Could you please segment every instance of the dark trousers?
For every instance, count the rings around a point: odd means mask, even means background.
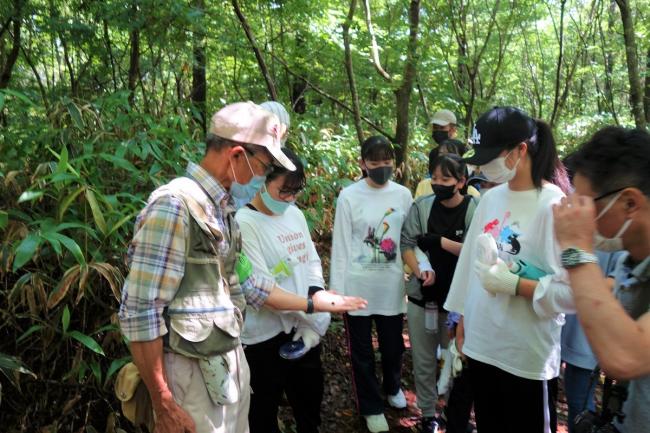
[[[596,385],[598,381],[598,376],[592,378],[592,370],[581,368],[567,362],[565,365],[564,376],[564,387],[568,409],[568,416],[567,423],[569,433],[574,433],[576,416],[585,410],[595,411],[596,407],[594,397]]]
[[[356,396],[357,407],[361,415],[376,415],[384,412],[384,404],[378,380],[375,374],[375,358],[372,343],[372,323],[375,323],[377,333],[383,376],[383,390],[388,395],[395,395],[400,388],[402,357],[404,351],[403,330],[403,314],[392,316],[375,315],[367,316],[357,316],[345,315],[346,332],[348,341],[348,348],[351,358],[353,377],[353,383]]]
[[[321,345],[314,347],[302,358],[295,360],[287,360],[280,357],[278,351],[281,345],[291,340],[293,334],[281,334],[269,340],[257,344],[246,346],[244,350],[251,373],[251,378],[250,382],[252,391],[249,416],[250,433],[280,433],[277,420],[278,408],[284,391],[293,411],[298,433],[317,433],[321,422],[320,411],[324,388],[323,371],[320,357]]]
[[[556,402],[557,388],[557,378],[548,381],[527,379],[516,376],[490,365],[468,358],[469,364],[468,372],[475,399],[474,404],[477,428],[480,433],[546,433],[545,426],[545,415],[549,416],[550,431],[555,433],[557,428]]]
[[[474,398],[467,365],[454,380],[447,404],[445,408],[446,426],[446,433],[466,433],[474,400]]]

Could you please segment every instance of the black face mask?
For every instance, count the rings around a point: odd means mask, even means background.
[[[455,193],[455,185],[444,185],[432,184],[432,188],[436,197],[440,200],[445,200],[449,199],[453,197]]]
[[[384,185],[390,178],[392,174],[393,170],[393,166],[381,166],[383,167],[372,168],[372,169],[368,168],[367,171],[368,177],[374,182],[379,185]]]
[[[435,142],[439,144],[439,145],[443,143],[444,141],[449,139],[449,133],[448,131],[436,130],[437,131],[433,131],[432,136]]]

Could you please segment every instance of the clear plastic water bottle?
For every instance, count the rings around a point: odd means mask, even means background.
[[[427,302],[425,305],[425,328],[426,332],[431,333],[438,333],[438,308],[436,302]]]

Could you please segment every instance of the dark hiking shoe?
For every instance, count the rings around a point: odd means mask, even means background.
[[[419,433],[437,433],[438,431],[438,423],[434,417],[425,417],[421,418],[419,429]]]

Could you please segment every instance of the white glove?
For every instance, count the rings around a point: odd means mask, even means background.
[[[517,288],[519,280],[519,276],[515,274],[511,273],[506,263],[499,259],[498,259],[496,264],[490,266],[482,263],[479,261],[475,262],[475,271],[485,290],[493,294],[501,293],[513,296],[516,296]]]
[[[456,344],[456,340],[455,338],[450,341],[448,348],[451,360],[451,374],[454,378],[458,376],[463,369],[462,358],[457,348]]]
[[[320,335],[309,327],[299,327],[294,334],[293,341],[298,341],[301,337],[305,346],[309,350],[319,344],[320,340]]]
[[[452,382],[452,367],[453,369],[452,357],[449,351],[443,348],[442,353],[443,364],[437,383],[437,391],[438,395],[443,395],[447,393],[451,387]]]
[[[492,236],[488,233],[483,233],[477,237],[476,241],[478,260],[482,263],[486,265],[493,265],[497,263],[498,257],[498,250],[496,242]]]

